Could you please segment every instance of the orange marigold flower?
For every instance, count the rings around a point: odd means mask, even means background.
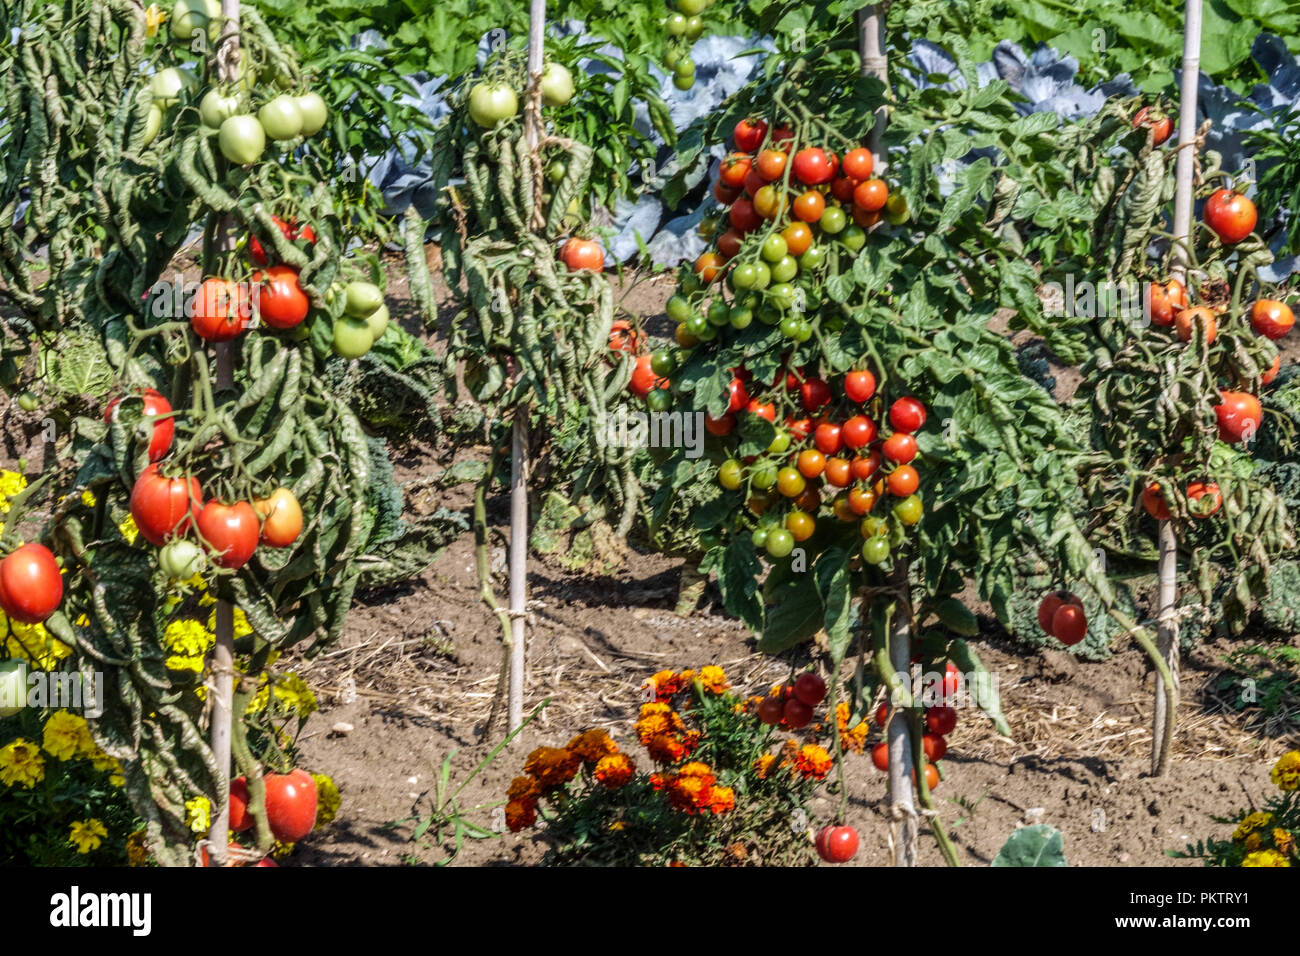
[[[715,694],[721,694],[731,687],[722,668],[714,665],[709,665],[700,670],[696,678],[705,691]]]
[[[771,770],[777,761],[777,757],[773,754],[768,753],[763,755],[756,759],[753,766],[756,773],[759,779],[766,779]]]
[[[686,764],[679,769],[678,776],[691,777],[707,778],[710,784],[716,779],[709,764],[699,761],[695,761]]]
[[[815,779],[824,779],[832,767],[832,760],[829,753],[821,746],[814,744],[807,744],[802,747],[794,757],[794,766],[797,771],[806,778]]]
[[[631,760],[624,754],[616,753],[601,758],[595,767],[594,778],[610,790],[619,789],[630,781],[634,775],[635,767]]]
[[[661,791],[664,787],[666,785],[667,779],[664,774],[658,773],[652,773],[649,777],[652,788],[655,791]]]
[[[679,775],[670,782],[667,789],[670,804],[676,809],[689,814],[709,805],[712,788],[712,783],[703,777]]]
[[[793,739],[789,739],[783,744],[780,755],[780,765],[783,766],[794,764],[797,758],[799,751],[799,745],[797,741]]]
[[[870,729],[869,724],[865,719],[850,729],[848,723],[850,715],[850,710],[848,702],[842,702],[837,705],[836,712],[836,718],[840,734],[840,746],[842,751],[863,752]]]
[[[669,733],[663,733],[650,738],[645,744],[648,753],[654,762],[664,764],[673,764],[686,757],[687,751],[682,741]]]
[[[687,732],[681,737],[681,741],[685,754],[688,756],[696,750],[702,738],[702,733],[697,730],[692,730]]]
[[[618,753],[619,749],[617,745],[610,737],[607,731],[600,729],[592,729],[575,736],[565,748],[580,758],[584,764],[590,767],[599,762],[603,757]]]
[[[732,810],[735,805],[734,789],[730,787],[714,787],[711,792],[709,809],[715,815]]]
[[[679,715],[678,716],[667,703],[656,702],[644,704],[641,709],[640,717],[634,728],[641,743],[645,744],[652,738],[659,735],[678,732],[683,729],[684,725]]]
[[[536,802],[532,800],[510,800],[506,806],[506,822],[508,829],[512,832],[516,832],[534,825],[537,819]]]
[[[524,764],[524,771],[534,777],[542,790],[549,790],[562,786],[575,776],[581,765],[580,758],[566,749],[540,747],[530,753]]]
[[[1273,831],[1273,842],[1276,849],[1285,854],[1291,853],[1295,850],[1296,842],[1293,836],[1288,830],[1281,828],[1275,828]]]
[[[539,797],[541,792],[535,779],[529,775],[513,778],[508,788],[506,794],[508,800],[535,800]]]

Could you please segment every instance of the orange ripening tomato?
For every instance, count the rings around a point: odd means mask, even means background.
[[[780,233],[787,245],[787,250],[790,255],[796,257],[800,256],[812,246],[813,236],[811,229],[803,222],[792,222]]]
[[[574,237],[566,241],[561,249],[561,258],[567,268],[571,271],[593,271],[598,272],[603,270],[605,257],[603,249],[597,242]]]
[[[799,453],[797,461],[798,470],[806,478],[815,478],[821,475],[825,469],[826,459],[823,453],[815,449],[805,449]]]
[[[915,492],[919,486],[919,475],[916,469],[910,465],[900,465],[890,472],[886,478],[886,486],[890,494],[896,497],[906,498]]]
[[[720,180],[727,186],[734,189],[743,187],[746,175],[750,172],[753,161],[749,155],[742,153],[733,153],[726,157],[722,162],[720,170]]]
[[[792,208],[792,213],[795,218],[806,223],[816,222],[820,219],[825,208],[825,200],[821,193],[815,190],[807,190],[795,199]]]
[[[1217,484],[1197,481],[1189,484],[1187,488],[1191,516],[1196,519],[1205,519],[1218,512],[1222,506],[1222,495]]]
[[[251,306],[249,292],[244,283],[216,278],[210,278],[203,281],[189,304],[191,326],[196,334],[206,341],[218,342],[229,341],[237,337],[246,327],[251,317]]]
[[[766,149],[758,154],[756,167],[760,176],[767,182],[773,182],[783,177],[788,160],[787,154],[781,151],[773,149]]]
[[[303,516],[300,504],[291,490],[281,486],[265,499],[254,499],[253,504],[254,510],[262,520],[260,538],[261,542],[277,548],[287,547],[295,541],[301,533],[303,525]]]
[[[1276,379],[1281,369],[1281,359],[1280,355],[1276,355],[1273,360],[1271,367],[1261,375],[1260,382],[1264,385],[1268,385]]]
[[[1217,321],[1213,311],[1205,307],[1197,307],[1179,311],[1175,318],[1175,329],[1178,336],[1183,342],[1191,342],[1198,326],[1203,327],[1207,346],[1215,340],[1217,333]]]
[[[725,266],[725,261],[721,255],[714,251],[707,251],[698,257],[693,266],[695,274],[706,284],[711,283],[718,278]]]
[[[855,188],[853,198],[854,205],[865,212],[875,212],[884,208],[889,195],[888,188],[884,181],[879,179],[868,179]]]
[[[1172,515],[1159,484],[1153,482],[1142,491],[1142,503],[1147,513],[1157,520],[1169,520]]]
[[[852,481],[851,464],[847,459],[836,457],[826,458],[823,474],[828,484],[840,488],[848,487]]]
[[[1295,323],[1295,318],[1292,310],[1287,304],[1277,300],[1261,299],[1253,304],[1250,315],[1251,325],[1255,332],[1270,339],[1276,340],[1288,335]]]

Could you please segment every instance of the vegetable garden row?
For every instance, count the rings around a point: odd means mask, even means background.
[[[915,866],[925,837],[951,866],[966,863],[938,794],[959,766],[945,759],[959,721],[1014,741],[998,684],[975,645],[992,632],[1094,661],[1136,644],[1154,675],[1149,777],[1165,776],[1176,756],[1183,656],[1210,637],[1250,638],[1282,678],[1270,793],[1233,820],[1237,832],[1186,849],[1214,865],[1295,865],[1300,762],[1293,716],[1300,626],[1300,385],[1291,336],[1297,297],[1300,101],[1277,97],[1245,136],[1242,168],[1226,167],[1197,94],[1202,67],[1243,102],[1264,100],[1259,49],[1295,61],[1300,13],[1260,1],[1133,11],[1101,3],[1095,24],[1055,5],[682,0],[621,3],[444,4],[409,18],[385,5],[327,4],[316,21],[296,5],[234,0],[18,0],[6,9],[0,130],[0,380],[9,396],[0,547],[0,848],[14,862],[272,866],[346,808],[327,767],[305,766],[300,735],[318,704],[294,666],[329,653],[356,603],[417,580],[461,536],[472,536],[478,588],[501,651],[484,758],[524,768],[478,820],[440,786],[433,822],[462,839],[540,833],[553,863],[692,864],[847,862],[859,852],[844,762],[865,752],[885,777],[891,861]],[[646,752],[634,757],[603,724],[524,754],[517,738],[545,706],[528,683],[531,541],[557,530],[680,561],[683,613],[698,581],[789,675],[771,687],[736,686],[705,648],[647,679],[629,734]],[[1027,108],[1028,94],[981,67],[1001,40],[1044,40],[1078,57],[1097,102],[1083,115]],[[679,268],[650,253],[651,222],[628,266],[607,253],[629,207],[648,197],[694,227]],[[394,468],[413,446],[431,450],[438,467],[421,484],[470,504],[416,513]],[[712,38],[754,38],[734,59],[746,76],[683,126],[666,97],[711,102],[723,75],[705,60]],[[1036,825],[1015,831],[996,863],[1059,860],[1059,833]],[[493,571],[489,503],[509,493],[508,594]],[[626,311],[624,292],[638,281],[671,286],[661,317]],[[401,204],[376,172],[385,154],[420,172]],[[444,76],[436,118],[416,95],[430,76]],[[918,50],[940,50],[950,71],[919,70]]]

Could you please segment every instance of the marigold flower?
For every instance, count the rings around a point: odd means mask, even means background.
[[[1275,828],[1272,833],[1274,846],[1281,852],[1285,854],[1289,854],[1294,852],[1296,844],[1293,834],[1287,830],[1282,828]]]
[[[524,771],[535,778],[543,791],[557,788],[569,782],[577,773],[581,765],[580,759],[565,749],[545,747],[539,747],[530,754],[524,763]]]
[[[666,776],[661,773],[651,773],[649,777],[650,782],[654,791],[661,791],[666,784],[667,780]]]
[[[1241,867],[1290,867],[1291,863],[1284,855],[1273,849],[1267,849],[1248,854],[1242,862]]]
[[[758,777],[765,780],[777,761],[777,757],[773,754],[768,753],[763,755],[756,759],[753,766]]]
[[[184,802],[187,813],[187,825],[192,832],[202,834],[207,832],[211,826],[211,809],[209,800],[203,796],[198,796]]]
[[[705,691],[715,694],[722,694],[731,687],[722,668],[713,664],[700,669],[696,679]]]
[[[655,696],[655,702],[665,704],[685,687],[688,681],[670,669],[665,669],[647,678],[643,686],[652,689]]]
[[[687,732],[682,736],[681,741],[685,754],[688,756],[696,750],[702,738],[702,733],[697,730],[692,730]]]
[[[86,854],[100,847],[102,843],[102,838],[107,837],[108,831],[100,820],[92,818],[81,821],[76,821],[71,824],[68,842],[76,846],[78,854]]]
[[[1286,753],[1277,762],[1270,772],[1270,780],[1283,791],[1294,791],[1300,788],[1300,750]]]
[[[810,779],[824,779],[832,767],[832,760],[829,753],[821,746],[814,744],[807,744],[802,747],[795,756],[794,761],[795,770],[804,777]]]
[[[33,742],[20,737],[0,749],[0,781],[9,786],[19,785],[29,790],[44,779],[44,759],[38,746]]]
[[[605,787],[612,790],[618,789],[627,784],[634,777],[635,768],[633,762],[625,755],[620,752],[602,757],[596,765],[593,776]]]
[[[592,729],[575,736],[568,744],[566,749],[580,758],[584,765],[589,767],[598,763],[602,758],[619,752],[618,746],[610,737],[607,731],[600,729]]]
[[[541,795],[541,791],[533,777],[529,776],[521,776],[513,779],[508,788],[506,794],[508,800],[535,800]]]
[[[341,796],[337,786],[329,775],[317,773],[310,774],[317,786],[318,802],[318,807],[316,819],[316,826],[322,826],[331,822],[335,819],[341,804]]]
[[[704,779],[711,785],[716,779],[711,768],[708,764],[699,761],[695,761],[684,765],[679,769],[678,775],[682,777],[694,777]]]
[[[854,728],[849,728],[850,708],[849,703],[845,701],[838,704],[836,708],[836,719],[840,736],[840,747],[842,751],[863,752],[870,728],[866,720],[860,721]]]
[[[43,750],[63,762],[80,755],[92,754],[97,748],[90,734],[89,728],[84,718],[64,710],[58,710],[49,717],[43,729]]]
[[[19,473],[8,470],[0,470],[0,513],[8,514],[11,509],[10,499],[23,491],[27,485],[27,480],[25,476]]]
[[[683,759],[687,754],[686,748],[682,741],[668,733],[662,733],[651,738],[645,742],[646,749],[653,762],[671,765]]]
[[[512,800],[507,803],[505,810],[506,825],[511,832],[518,832],[535,824],[537,819],[536,806],[536,800]]]
[[[146,832],[143,828],[130,833],[126,841],[126,851],[129,866],[136,867],[148,866],[150,856],[146,842]]]
[[[690,814],[696,813],[701,809],[709,806],[712,788],[712,782],[704,777],[679,775],[670,782],[667,788],[670,805],[683,812]]]
[[[710,796],[710,812],[716,815],[732,810],[735,805],[734,790],[730,787],[713,787]]]
[[[1233,841],[1241,842],[1248,835],[1255,831],[1271,825],[1274,818],[1271,813],[1263,812],[1253,812],[1241,820],[1233,835]]]
[[[644,745],[652,738],[662,734],[676,733],[684,730],[684,725],[679,715],[675,713],[667,703],[653,702],[642,705],[640,716],[634,728],[640,742]]]

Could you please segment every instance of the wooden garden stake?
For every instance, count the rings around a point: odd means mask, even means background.
[[[1173,275],[1186,287],[1192,219],[1197,109],[1202,11],[1201,0],[1186,0],[1184,48],[1180,89],[1179,136],[1173,230]],[[1160,521],[1159,542],[1157,627],[1157,647],[1172,676],[1172,687],[1167,688],[1163,680],[1157,681],[1153,725],[1152,775],[1162,776],[1169,767],[1176,728],[1179,693],[1178,667],[1179,657],[1177,610],[1177,538],[1172,521]]]

